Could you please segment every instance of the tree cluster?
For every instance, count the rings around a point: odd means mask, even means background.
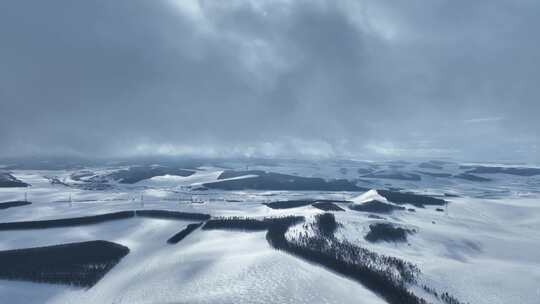
[[[4,251],[0,251],[0,278],[4,279],[72,285],[86,287],[91,287],[95,284],[126,255],[129,253],[129,249],[121,245],[115,243],[104,241],[91,241],[86,242],[22,249]]]
[[[198,228],[204,223],[202,222],[200,223],[190,224],[185,228],[179,232],[177,233],[167,240],[167,243],[171,244],[175,244],[181,241],[182,240]]]

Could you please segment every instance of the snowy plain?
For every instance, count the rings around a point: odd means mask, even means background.
[[[273,249],[268,245],[263,232],[205,231],[198,229],[177,245],[166,244],[166,240],[192,222],[166,219],[130,218],[122,220],[84,226],[34,230],[0,231],[0,250],[6,250],[100,239],[118,243],[130,248],[130,253],[97,284],[89,289],[58,285],[0,280],[0,295],[12,303],[311,303],[384,303],[382,299],[358,283],[326,269]],[[347,211],[334,213],[338,222],[343,224],[337,233],[338,237],[379,253],[397,257],[418,265],[422,272],[420,280],[440,291],[447,291],[465,303],[516,303],[537,304],[540,297],[540,176],[527,177],[498,174],[484,175],[493,181],[481,182],[425,176],[419,181],[367,178],[355,173],[357,168],[341,170],[344,164],[315,165],[252,166],[253,169],[315,177],[357,179],[358,184],[368,189],[396,188],[443,197],[445,193],[452,193],[444,199],[450,202],[442,213],[433,207],[415,208],[415,212],[397,211],[374,220],[368,213],[351,210],[346,203],[336,203]],[[382,199],[376,192],[278,191],[245,190],[241,191],[195,190],[204,183],[216,181],[224,169],[217,167],[201,167],[191,176],[156,176],[131,185],[117,183],[105,190],[88,190],[51,183],[47,176],[55,176],[67,183],[78,183],[70,178],[76,170],[12,170],[13,176],[33,186],[26,188],[0,188],[0,202],[22,199],[26,191],[31,205],[1,210],[1,222],[55,219],[101,214],[124,210],[155,209],[207,213],[213,216],[236,216],[259,217],[285,215],[302,215],[308,218],[323,212],[311,206],[276,210],[266,207],[263,203],[282,200],[310,198],[353,201],[356,205],[375,198]],[[405,243],[369,242],[364,239],[370,225],[377,222],[387,222],[417,230]],[[458,164],[445,166],[444,172],[455,174],[460,170]],[[112,168],[90,168],[95,172],[109,172]],[[415,172],[408,163],[404,170]]]

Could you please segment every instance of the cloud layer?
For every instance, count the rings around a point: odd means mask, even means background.
[[[0,142],[0,155],[69,154],[92,156],[151,154],[182,154],[210,156],[238,155],[288,157],[371,157],[446,156],[481,160],[508,159],[538,161],[540,138],[540,40],[534,32],[540,25],[540,2],[531,0],[430,1],[320,0],[151,1],[135,0],[66,1],[5,1],[0,4]]]

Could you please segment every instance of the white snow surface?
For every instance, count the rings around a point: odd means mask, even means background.
[[[166,240],[192,222],[186,221],[140,218],[131,218],[87,226],[34,230],[0,231],[0,250],[6,250],[101,239],[118,243],[130,248],[130,253],[91,289],[85,289],[59,285],[0,280],[0,303],[9,298],[9,303],[352,303],[385,303],[380,298],[356,282],[338,275],[324,268],[270,248],[263,232],[196,231],[174,246],[166,244]],[[431,195],[456,194],[461,197],[447,197],[450,203],[446,212],[436,212],[435,207],[415,208],[417,212],[397,211],[381,220],[368,217],[369,213],[350,210],[345,203],[337,203],[347,211],[333,213],[342,225],[336,236],[380,253],[397,257],[418,265],[422,272],[421,281],[441,291],[446,291],[464,302],[483,304],[521,303],[537,304],[540,297],[540,176],[526,177],[491,174],[492,182],[481,183],[423,176],[421,181],[363,180],[358,183],[371,189],[394,187]],[[213,216],[240,216],[259,217],[283,215],[302,215],[310,217],[323,212],[311,206],[289,209],[273,210],[261,204],[270,201],[310,198],[347,199],[359,204],[375,199],[386,202],[374,189],[365,193],[301,191],[193,191],[188,187],[214,181],[224,169],[212,167],[203,167],[190,177],[162,176],[143,181],[133,185],[115,184],[113,188],[100,191],[85,190],[52,184],[43,176],[56,176],[69,182],[70,170],[12,170],[13,176],[33,186],[29,188],[0,188],[0,202],[22,199],[27,191],[31,205],[0,210],[0,222],[64,218],[138,209],[157,209],[207,213]],[[407,243],[369,243],[364,238],[371,223],[388,222],[417,230],[416,234],[410,235]],[[249,169],[330,178],[343,176],[339,169],[349,164],[338,163],[326,166],[302,163],[283,166],[253,166]],[[458,170],[458,164],[451,164],[446,171],[455,174]],[[345,176],[353,176],[356,169],[349,169]],[[203,204],[190,203],[193,196]],[[94,172],[110,168],[93,168]]]
[[[102,239],[115,242],[129,247],[131,252],[96,285],[88,290],[63,286],[22,282],[0,281],[0,294],[19,303],[337,303],[356,303],[358,299],[364,299],[368,303],[385,303],[381,299],[355,282],[271,248],[266,241],[264,232],[196,231],[178,244],[170,245],[165,243],[166,239],[185,227],[189,222],[169,220],[135,218],[89,226],[38,230],[9,231],[0,233],[0,249],[9,249],[24,246],[28,247],[50,245],[58,243]],[[24,293],[24,289],[31,289],[31,293]]]
[[[351,199],[350,199],[353,203],[354,205],[358,205],[371,201],[375,200],[378,201],[385,203],[389,203],[386,198],[380,195],[375,189],[372,189],[358,196]]]

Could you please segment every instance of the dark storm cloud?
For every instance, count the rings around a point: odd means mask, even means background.
[[[534,30],[540,27],[538,1],[284,1],[58,1],[3,1],[0,5],[0,155],[35,154],[128,155],[149,153],[223,155],[372,157],[377,156],[448,156],[478,159],[508,158],[538,161],[540,98],[540,41]]]

